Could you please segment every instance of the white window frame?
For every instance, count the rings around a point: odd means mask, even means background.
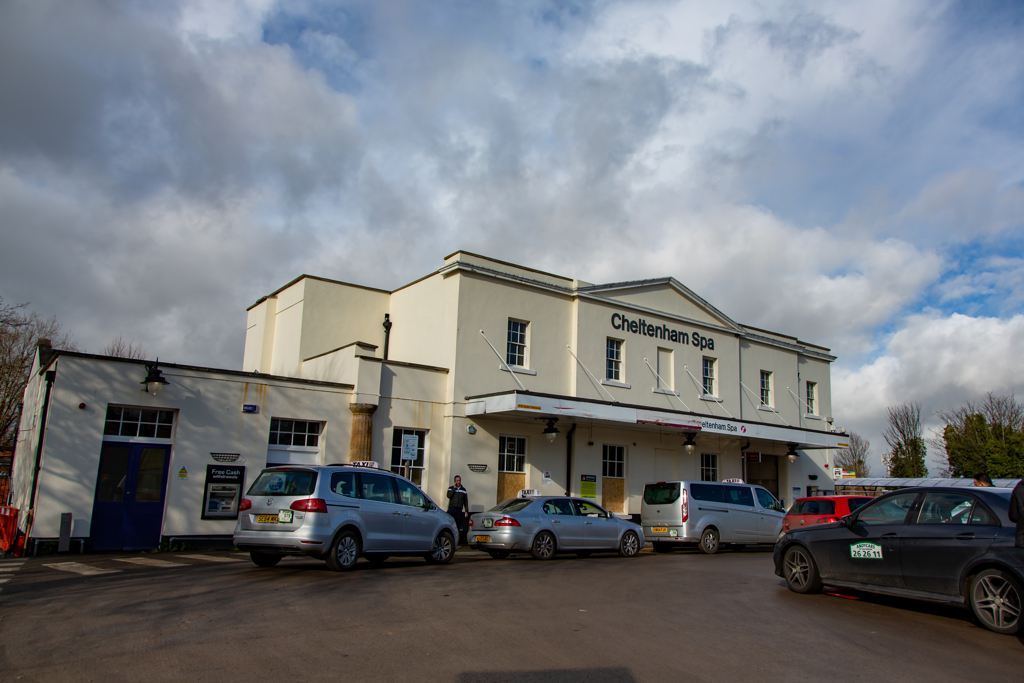
[[[498,472],[502,473],[525,474],[527,465],[528,445],[526,436],[499,435],[498,463]],[[507,452],[509,442],[522,446],[522,453],[514,452]],[[514,457],[514,467],[520,464],[519,458],[521,458],[521,469],[508,469],[507,465],[509,456]]]
[[[767,408],[774,408],[773,372],[765,370],[760,370],[760,407]]]
[[[319,425],[318,429],[316,446],[304,446],[273,444],[269,444],[274,430],[268,429],[267,463],[276,465],[295,464],[320,464],[320,454],[323,450],[326,427],[326,421],[301,419],[286,417],[271,417],[271,428],[275,421],[285,421]],[[274,463],[270,462],[273,453]],[[292,430],[292,434],[296,433]]]
[[[506,364],[514,369],[523,368],[529,368],[529,342],[530,322],[509,317],[508,320],[506,340]],[[513,325],[522,325],[522,330],[513,330]],[[512,341],[515,334],[517,340],[520,338],[521,333],[521,341]]]
[[[178,410],[116,404],[108,404],[105,412],[103,441],[115,441],[125,443],[137,443],[170,444],[174,441],[178,419]],[[161,426],[159,413],[171,413],[170,436],[166,437],[152,437],[120,435],[120,426],[117,435],[111,434],[106,434],[108,423],[116,422],[108,419],[111,409],[121,409],[121,416],[116,421],[118,425],[124,424],[123,415],[123,410],[140,410],[139,420],[133,423],[140,425],[145,424],[155,424],[154,432]],[[142,423],[142,411],[156,411],[158,423]]]
[[[602,477],[606,478],[625,479],[625,457],[626,451],[625,446],[609,444],[603,444],[602,453]]]
[[[702,385],[703,395],[713,397],[717,397],[717,387],[716,383],[717,369],[717,359],[705,356],[702,360]],[[710,392],[708,388],[710,385]]]
[[[406,475],[406,467],[401,459],[402,442],[405,435],[416,435],[419,439],[417,451],[417,460],[408,466],[409,472],[408,479],[418,486],[422,486],[426,467],[426,451],[428,430],[399,427],[394,427],[392,434],[391,458],[388,465],[391,472],[404,476]]]
[[[608,337],[606,340],[606,361],[605,368],[606,380],[616,382],[624,382],[623,369],[623,348],[624,344],[623,340]]]
[[[719,467],[718,454],[712,453],[701,453],[700,473],[702,482],[716,482],[720,481],[719,476]]]
[[[818,386],[817,382],[806,381],[805,401],[808,415],[818,415],[818,394],[817,390]]]

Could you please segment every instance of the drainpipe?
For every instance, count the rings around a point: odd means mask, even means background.
[[[389,320],[390,316],[386,313],[382,324],[385,331],[385,335],[383,355],[383,360],[388,360],[389,350],[389,340],[391,328],[393,323]]]
[[[26,532],[26,541],[30,538],[31,530],[34,520],[34,510],[39,476],[41,468],[41,461],[48,408],[52,388],[56,374],[56,370],[50,370],[45,373],[46,388],[40,418],[40,424],[36,452],[34,472],[27,516]]]
[[[573,446],[573,436],[577,426],[574,422],[567,433],[566,476],[567,490],[565,496],[572,496],[571,466]]]

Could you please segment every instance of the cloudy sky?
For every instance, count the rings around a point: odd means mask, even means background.
[[[443,255],[463,248],[594,282],[672,275],[741,322],[793,334],[834,350],[833,397],[837,423],[865,434],[878,456],[885,406],[917,399],[932,427],[935,413],[991,392],[1024,394],[1024,5],[1013,2],[563,2],[242,0],[161,2],[3,0],[0,14],[0,296],[59,319],[86,350],[98,351],[117,334],[140,342],[161,359],[222,367],[241,365],[245,307],[302,272],[392,289],[440,267]]]

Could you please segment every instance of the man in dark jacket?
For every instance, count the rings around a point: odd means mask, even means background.
[[[454,519],[459,532],[459,544],[467,544],[469,504],[468,506],[468,493],[462,485],[460,476],[455,476],[453,485],[448,488],[447,495],[449,505],[447,511]]]
[[[1009,505],[1009,517],[1011,521],[1015,522],[1016,526],[1015,545],[1019,548],[1024,548],[1024,478],[1015,487],[1012,492]]]

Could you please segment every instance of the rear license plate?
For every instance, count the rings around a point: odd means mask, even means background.
[[[257,523],[278,523],[278,514],[265,514],[261,515],[257,515],[256,520]]]
[[[479,535],[475,537],[475,542],[479,543],[483,543],[490,542],[490,536],[479,536]]]
[[[668,533],[668,528],[666,527],[652,527],[652,533]]]

